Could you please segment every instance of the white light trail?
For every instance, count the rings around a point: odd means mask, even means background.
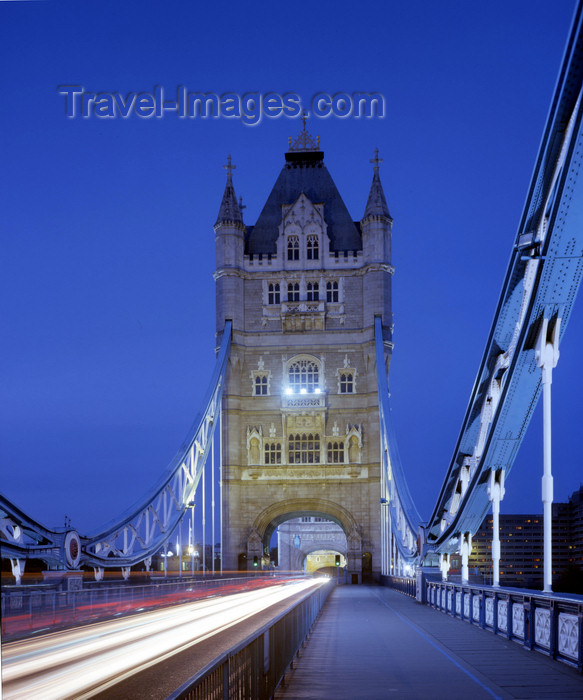
[[[302,591],[322,584],[324,579],[310,579],[171,607],[49,634],[44,636],[5,644],[2,650],[2,681],[4,697],[8,700],[39,698],[46,700],[57,700],[73,696],[78,700],[103,690],[119,681],[242,621]]]

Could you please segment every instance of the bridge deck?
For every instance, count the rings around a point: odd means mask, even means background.
[[[276,694],[278,700],[332,699],[345,698],[364,700],[399,698],[480,700],[484,698],[583,698],[583,677],[576,671],[537,652],[529,651],[514,643],[419,604],[411,598],[387,588],[362,586],[343,586],[336,589],[329,600],[306,647]]]

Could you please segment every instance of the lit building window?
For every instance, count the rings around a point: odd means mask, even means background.
[[[319,282],[309,282],[307,285],[307,301],[319,301]]]
[[[315,235],[308,235],[307,240],[307,260],[319,260],[319,248],[318,237]]]
[[[288,283],[287,302],[297,302],[300,300],[299,283]]]
[[[268,289],[268,304],[272,305],[276,304],[280,304],[280,283],[270,283]]]
[[[282,452],[281,447],[281,443],[277,442],[278,443],[269,443],[265,444],[265,464],[281,464]]]
[[[319,368],[316,362],[308,359],[300,359],[289,365],[288,372],[288,385],[293,393],[319,393]]]
[[[338,285],[338,281],[331,281],[326,283],[326,301],[329,303],[337,303],[339,300]]]
[[[329,464],[336,463],[344,463],[344,446],[342,442],[328,442],[327,461]]]
[[[308,434],[300,434],[290,435],[288,441],[288,460],[290,464],[311,464],[320,462],[320,435],[310,433]]]
[[[291,261],[295,261],[299,260],[299,237],[294,235],[288,237],[287,250],[287,259]]]

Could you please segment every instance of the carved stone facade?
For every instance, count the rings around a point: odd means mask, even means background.
[[[383,319],[387,370],[392,346],[391,278],[390,249],[392,224],[378,175],[378,157],[374,162],[373,181],[363,220],[353,222],[324,164],[323,153],[305,130],[286,156],[286,163],[254,227],[244,225],[233,187],[232,166],[228,166],[227,184],[215,228],[216,250],[217,333],[220,341],[226,319],[233,322],[232,349],[223,400],[222,428],[224,569],[236,569],[246,561],[251,568],[255,555],[265,565],[271,536],[280,523],[299,517],[322,517],[340,525],[346,537],[347,569],[350,581],[360,581],[363,554],[372,555],[373,574],[380,569],[380,505],[379,425],[373,321],[377,315]]]

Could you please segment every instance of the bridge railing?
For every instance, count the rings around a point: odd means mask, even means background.
[[[499,635],[575,667],[583,672],[583,596],[550,596],[528,590],[467,585],[450,582],[426,581],[426,599],[429,606]]]
[[[385,576],[381,576],[381,584],[415,598],[417,593],[417,582],[416,578],[389,575]]]
[[[241,643],[229,650],[190,679],[174,693],[169,696],[167,700],[205,700],[209,698],[246,698],[256,700],[267,700],[273,697],[276,689],[302,646],[331,591],[335,583],[331,580],[304,596],[301,601],[261,628]]]

